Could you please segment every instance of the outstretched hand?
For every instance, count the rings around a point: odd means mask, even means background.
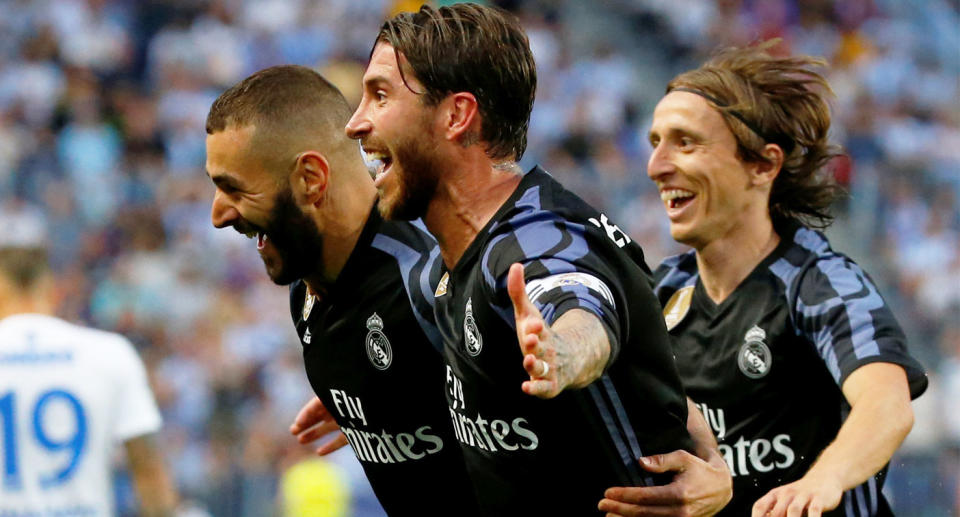
[[[522,384],[522,389],[525,393],[542,398],[552,398],[558,395],[564,388],[559,379],[560,369],[556,360],[557,355],[553,340],[555,336],[546,323],[537,307],[531,302],[526,292],[523,265],[514,262],[508,273],[507,286],[509,295],[514,307],[517,337],[523,357],[523,366],[530,378]]]
[[[299,412],[289,430],[292,434],[296,436],[300,444],[308,444],[332,433],[337,433],[333,439],[320,445],[315,451],[317,455],[323,456],[331,453],[341,448],[347,444],[347,439],[332,416],[319,398],[315,397],[304,405]]]

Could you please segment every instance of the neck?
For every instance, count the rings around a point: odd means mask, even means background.
[[[522,178],[522,174],[518,166],[512,162],[508,165],[494,164],[487,159],[475,166],[462,169],[456,174],[441,180],[437,187],[437,192],[428,207],[424,222],[432,234],[437,238],[442,258],[447,267],[453,269],[480,231],[515,190]]]
[[[23,314],[27,313],[51,315],[54,313],[54,303],[46,289],[38,287],[28,291],[22,291],[5,288],[0,290],[0,319],[19,314]]]
[[[740,224],[733,228],[723,237],[716,239],[697,249],[696,256],[699,273],[707,295],[717,304],[725,300],[736,288],[779,244],[780,237],[774,230],[770,217],[765,217],[760,224]]]
[[[366,224],[376,199],[377,193],[369,174],[364,169],[360,188],[353,184],[350,188],[343,188],[334,194],[328,195],[324,201],[325,206],[314,218],[323,238],[322,256],[315,273],[304,278],[309,291],[316,294],[324,291],[335,282],[353,251]]]

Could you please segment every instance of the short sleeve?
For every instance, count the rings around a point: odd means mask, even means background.
[[[509,325],[513,326],[512,307],[506,287],[509,268],[514,263],[523,264],[528,296],[541,312],[546,322],[550,325],[571,309],[582,309],[597,316],[606,329],[611,346],[611,358],[616,355],[621,327],[617,310],[625,299],[613,269],[613,261],[606,261],[603,254],[608,248],[601,242],[594,243],[595,238],[586,227],[564,219],[550,211],[538,211],[512,219],[509,231],[499,231],[490,241],[481,260],[485,283],[493,292],[493,298],[501,306],[500,311]]]
[[[797,332],[811,341],[836,382],[841,387],[848,376],[859,367],[874,362],[887,362],[901,365],[907,374],[912,398],[918,397],[927,387],[927,379],[923,368],[908,352],[904,333],[871,279],[856,263],[841,254],[830,254],[820,258],[807,267],[799,281],[792,309]]]
[[[113,438],[118,441],[125,441],[140,436],[156,432],[161,428],[162,420],[156,401],[149,385],[146,370],[143,363],[130,342],[118,335],[114,353],[116,372],[118,376],[117,396],[119,401],[115,415]]]

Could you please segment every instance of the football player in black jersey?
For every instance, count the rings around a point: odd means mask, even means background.
[[[535,68],[526,37],[516,20],[498,10],[466,3],[398,15],[382,25],[363,79],[363,99],[347,126],[347,134],[360,140],[368,155],[381,161],[376,183],[380,191],[379,209],[386,219],[422,218],[438,241],[445,268],[435,294],[437,326],[444,339],[449,414],[482,510],[486,515],[594,515],[606,488],[626,484],[653,485],[667,480],[640,469],[639,457],[693,448],[687,429],[687,405],[641,250],[606,216],[586,204],[538,168],[524,175],[515,164],[523,153],[536,82]],[[699,502],[705,514],[726,501],[729,478],[718,454],[719,468],[682,451],[684,469],[705,474],[704,486],[720,486]],[[668,496],[652,512],[691,512],[680,498]]]
[[[674,238],[694,250],[666,260],[654,275],[668,328],[674,337],[677,360],[688,395],[698,404],[715,432],[734,479],[733,500],[723,514],[737,516],[891,515],[881,491],[888,461],[912,426],[911,397],[920,396],[928,383],[921,367],[907,352],[904,334],[868,275],[849,258],[831,248],[824,235],[812,229],[830,224],[828,208],[838,192],[823,168],[839,151],[828,139],[830,112],[824,97],[831,88],[813,68],[826,63],[806,56],[774,57],[767,52],[773,43],[724,51],[701,67],[673,78],[655,111],[649,137],[653,149],[647,173],[658,187]]]
[[[225,91],[214,103],[207,118],[207,171],[216,186],[211,215],[215,227],[230,227],[256,240],[257,249],[273,282],[290,285],[290,310],[302,343],[307,377],[319,398],[306,408],[322,412],[328,429],[331,416],[343,433],[321,449],[328,451],[349,442],[385,510],[391,515],[474,515],[476,505],[444,401],[444,369],[440,354],[430,343],[440,343],[432,324],[432,292],[420,286],[430,284],[430,259],[437,254],[434,239],[412,222],[384,222],[375,208],[376,189],[356,144],[342,133],[351,110],[340,92],[313,70],[295,65],[264,69]]]

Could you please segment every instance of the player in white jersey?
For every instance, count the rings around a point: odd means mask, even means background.
[[[147,382],[145,368],[130,342],[120,335],[78,326],[53,317],[53,280],[47,265],[42,224],[22,214],[0,216],[0,311],[0,517],[105,516],[115,515],[111,473],[114,446],[123,442],[129,466],[141,503],[141,516],[171,515],[177,499],[161,457],[150,436],[160,428],[161,416]]]

